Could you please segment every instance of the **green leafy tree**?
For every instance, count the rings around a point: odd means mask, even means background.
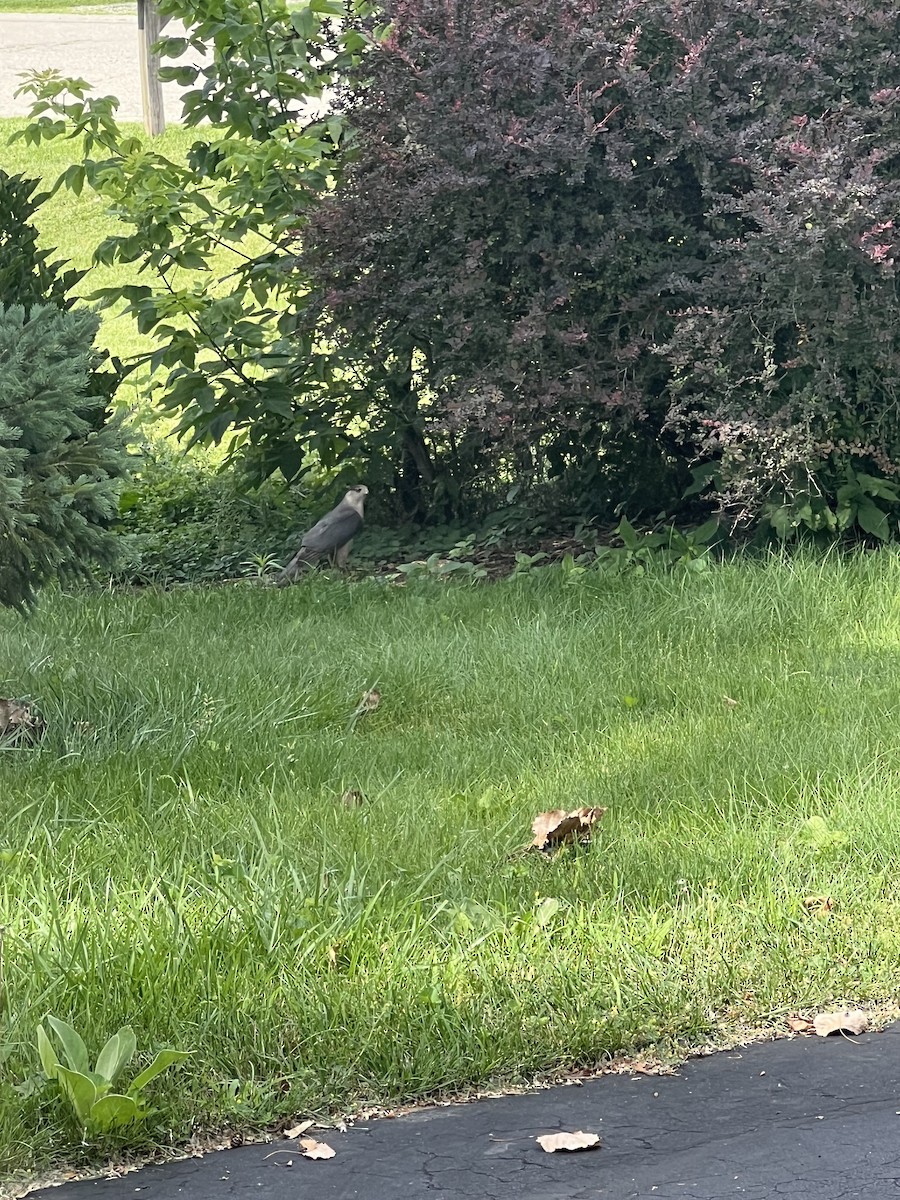
[[[197,129],[197,138],[184,158],[166,155],[152,142],[125,135],[116,123],[113,97],[89,97],[85,80],[64,80],[54,73],[36,74],[25,88],[35,97],[34,122],[23,134],[31,144],[66,133],[81,138],[84,159],[67,170],[63,181],[78,192],[86,183],[113,206],[122,229],[96,249],[97,262],[140,264],[145,282],[97,294],[102,303],[126,301],[141,330],[160,342],[149,363],[162,376],[161,405],[178,418],[178,432],[190,444],[227,442],[258,478],[279,469],[292,480],[311,455],[332,471],[354,453],[349,427],[366,413],[349,409],[336,382],[335,347],[324,347],[300,322],[310,285],[296,265],[299,240],[308,215],[340,176],[345,128],[342,118],[329,112],[322,98],[338,76],[360,60],[367,38],[347,23],[348,14],[367,10],[364,0],[312,0],[290,11],[284,0],[263,4],[253,0],[161,0],[161,13],[180,20],[189,32],[187,38],[167,38],[160,44],[163,59],[180,55],[190,46],[209,62],[204,68],[163,67],[162,77],[185,85],[184,121]]]
[[[28,309],[34,304],[51,303],[62,309],[71,308],[74,302],[70,294],[84,275],[61,260],[52,260],[52,251],[38,247],[38,230],[32,219],[48,195],[37,191],[40,181],[19,175],[12,175],[0,170],[0,299],[5,303],[20,303]]]

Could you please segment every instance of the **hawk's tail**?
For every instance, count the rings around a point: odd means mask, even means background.
[[[319,556],[302,548],[277,576],[275,582],[278,587],[287,586],[307,570],[313,566]]]

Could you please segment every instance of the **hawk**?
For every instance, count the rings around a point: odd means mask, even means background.
[[[278,586],[285,586],[294,581],[302,572],[316,564],[321,557],[328,556],[340,569],[346,565],[353,539],[363,525],[363,511],[365,498],[368,494],[368,488],[363,485],[356,485],[348,490],[338,505],[324,516],[303,536],[299,550],[277,577],[276,582]]]

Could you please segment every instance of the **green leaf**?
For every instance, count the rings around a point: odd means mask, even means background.
[[[81,195],[84,186],[85,178],[85,166],[81,163],[77,163],[68,168],[66,172],[66,184],[74,193],[77,196]]]
[[[93,1082],[85,1075],[60,1065],[57,1069],[57,1077],[63,1090],[69,1099],[81,1124],[85,1127],[89,1121],[91,1109],[97,1100],[97,1090]]]
[[[156,1056],[151,1064],[134,1079],[128,1089],[128,1095],[133,1097],[150,1082],[170,1066],[183,1061],[192,1055],[192,1051],[180,1051],[172,1049],[162,1049]]]
[[[56,1078],[59,1062],[48,1036],[42,1025],[40,1023],[37,1028],[37,1045],[43,1071],[48,1080]]]
[[[130,1026],[125,1026],[110,1038],[101,1051],[96,1063],[95,1069],[96,1073],[109,1083],[113,1083],[127,1063],[132,1059],[136,1046],[135,1034]]]
[[[796,523],[790,510],[784,505],[770,509],[767,514],[768,519],[778,536],[783,539],[787,538],[795,527]]]
[[[683,494],[684,499],[699,494],[707,488],[717,475],[718,469],[715,464],[707,464],[692,469],[693,482],[687,487]]]
[[[344,37],[343,42],[344,49],[352,53],[361,50],[368,44],[366,38],[356,30],[349,30]]]
[[[199,68],[187,66],[173,66],[169,67],[159,67],[158,76],[162,82],[174,82],[183,87],[189,87],[195,83],[199,74]]]
[[[854,515],[854,506],[848,502],[843,502],[838,505],[835,516],[838,529],[843,530],[849,527],[852,522]]]
[[[114,1128],[118,1128],[131,1123],[141,1117],[141,1111],[135,1100],[128,1096],[114,1093],[99,1098],[91,1107],[89,1115],[89,1122],[91,1126],[101,1131],[107,1131]]]
[[[51,190],[50,195],[55,195],[58,190],[64,186],[72,191],[77,195],[81,194],[85,180],[85,166],[81,163],[73,163],[57,179]]]
[[[118,508],[120,514],[126,513],[134,509],[140,503],[141,493],[133,488],[125,489],[120,493]]]
[[[301,39],[310,40],[319,28],[319,19],[309,7],[305,9],[291,11],[291,23],[296,33]]]
[[[68,1023],[52,1016],[48,1016],[47,1021],[59,1039],[62,1044],[65,1058],[72,1071],[87,1074],[89,1070],[89,1063],[87,1049],[81,1037]]]
[[[898,489],[895,485],[886,480],[863,473],[857,471],[856,480],[860,488],[868,494],[894,502],[898,501]]]
[[[691,536],[692,540],[697,543],[705,544],[711,540],[719,530],[719,522],[718,518],[714,517],[692,531]]]
[[[178,265],[188,270],[195,270],[208,271],[210,268],[207,260],[201,253],[196,250],[190,249],[184,249],[174,253],[174,258]]]
[[[641,543],[641,539],[626,517],[622,516],[618,526],[616,532],[626,547],[630,550],[637,549]]]
[[[155,44],[158,52],[161,57],[170,58],[176,58],[182,56],[187,50],[189,46],[189,42],[187,38],[173,37],[168,37]]]
[[[886,540],[889,533],[887,513],[878,507],[868,499],[862,499],[857,506],[856,520],[860,527],[866,532],[882,540]]]
[[[534,911],[535,920],[538,926],[545,929],[554,919],[560,911],[562,907],[560,900],[554,897],[546,897],[537,902]]]

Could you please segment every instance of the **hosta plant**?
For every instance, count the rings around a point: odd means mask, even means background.
[[[107,1133],[145,1118],[152,1111],[141,1094],[148,1084],[165,1070],[189,1057],[192,1052],[172,1049],[161,1049],[147,1068],[139,1073],[125,1090],[114,1090],[114,1086],[136,1051],[136,1039],[131,1026],[124,1026],[108,1040],[98,1055],[94,1068],[90,1069],[87,1049],[82,1038],[71,1026],[56,1017],[48,1016],[47,1024],[60,1042],[63,1062],[58,1057],[50,1035],[42,1024],[37,1027],[37,1046],[43,1071],[48,1080],[55,1080],[71,1104],[77,1119],[85,1133]]]

